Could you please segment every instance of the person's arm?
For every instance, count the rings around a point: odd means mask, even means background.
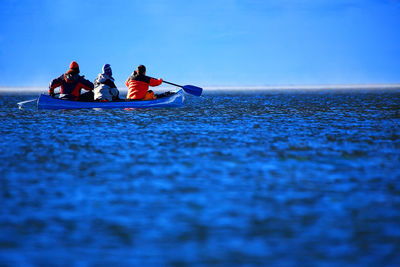
[[[100,86],[99,85],[100,83],[98,78],[95,79],[93,85],[94,83],[94,87]]]
[[[86,90],[91,91],[94,89],[94,86],[92,82],[82,77],[79,83],[79,84],[81,87],[82,88]]]
[[[160,85],[163,81],[161,78],[159,79],[150,78],[150,80],[149,85],[153,87],[156,86]]]
[[[110,94],[112,95],[112,99],[115,100],[119,99],[119,92],[117,88],[110,88]]]
[[[119,92],[115,84],[112,80],[108,79],[103,83],[106,85],[110,87],[109,91],[112,96],[113,100],[119,99]]]
[[[49,85],[49,95],[54,95],[54,89],[62,85],[63,75],[61,75],[61,76],[57,78],[52,80]]]
[[[125,85],[129,88],[130,77],[126,80]]]

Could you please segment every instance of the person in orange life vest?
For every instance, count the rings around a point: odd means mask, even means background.
[[[94,101],[94,94],[92,91],[94,87],[93,83],[78,74],[80,73],[79,66],[77,62],[73,61],[70,65],[68,71],[64,74],[57,78],[52,80],[49,86],[49,95],[54,96],[54,89],[61,86],[60,99],[74,100],[85,101]],[[90,91],[81,95],[81,88]]]
[[[136,72],[135,70],[130,77],[126,80],[126,85],[129,89],[127,95],[127,99],[146,100],[157,99],[152,90],[148,90],[150,86],[154,87],[159,85],[164,81],[161,79],[156,79],[146,76],[146,67],[143,65],[139,65]]]

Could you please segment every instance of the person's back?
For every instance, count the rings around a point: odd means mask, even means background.
[[[163,81],[162,79],[156,79],[146,76],[146,69],[144,65],[140,65],[134,73],[130,76],[126,82],[126,85],[129,89],[127,95],[127,99],[145,100],[156,99],[153,92],[149,90],[149,86],[156,86],[160,85]]]
[[[74,60],[70,65],[70,69],[64,74],[63,74],[57,78],[52,80],[49,86],[49,95],[54,96],[54,89],[60,86],[61,88],[60,97],[61,99],[76,100],[85,101],[89,101],[93,100],[93,92],[91,92],[95,86],[90,81],[85,79],[84,76],[80,76],[79,73],[80,73],[79,66]],[[90,91],[81,95],[81,89]]]
[[[109,64],[105,64],[103,67],[103,72],[100,74],[98,76],[94,82],[94,99],[97,101],[113,101],[119,99],[119,92],[114,82],[114,78],[112,76],[112,72],[111,68]]]

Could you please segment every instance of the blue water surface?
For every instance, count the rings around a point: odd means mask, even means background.
[[[184,108],[120,110],[63,110],[55,111],[37,110],[33,102],[19,110],[16,103],[36,96],[17,94],[0,94],[0,266],[400,266],[400,91],[330,91],[271,91],[247,93],[205,93],[202,99],[188,96]]]

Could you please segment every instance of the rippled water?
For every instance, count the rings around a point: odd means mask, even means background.
[[[287,266],[399,266],[400,259],[400,91],[359,91],[287,92],[271,91],[246,94],[240,93],[206,93],[203,98],[188,97],[185,107],[170,109],[39,111],[31,103],[20,111],[15,103],[32,97],[24,95],[0,95],[0,201],[0,266],[162,266],[208,265]]]

